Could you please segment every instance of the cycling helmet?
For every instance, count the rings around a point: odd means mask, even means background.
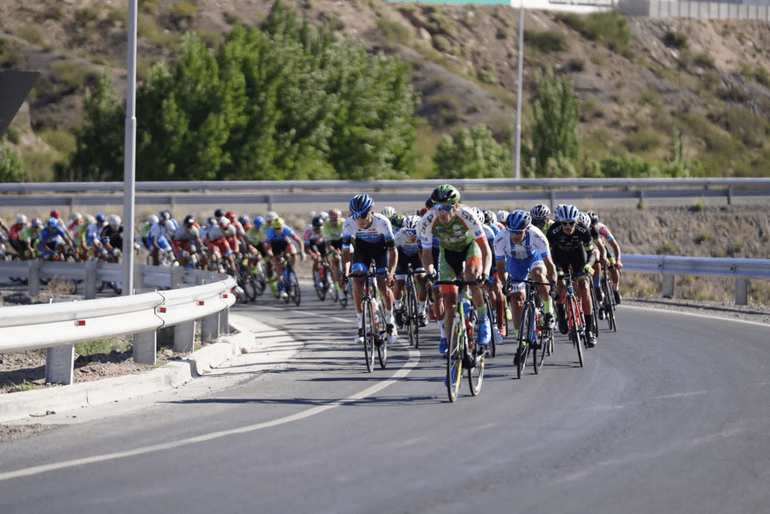
[[[184,225],[187,226],[194,226],[196,220],[195,216],[191,215],[187,215],[184,220]]]
[[[391,218],[397,214],[397,212],[394,207],[390,206],[387,206],[382,209],[381,214],[385,216],[390,219]]]
[[[551,212],[548,206],[544,204],[537,204],[530,210],[530,214],[532,218],[541,220],[542,219],[546,219],[550,218]]]
[[[166,210],[164,210],[159,212],[159,218],[167,221],[171,219],[171,215],[170,211]]]
[[[405,218],[403,215],[397,214],[391,218],[391,224],[394,230],[402,228],[404,224]]]
[[[416,215],[405,217],[403,227],[405,230],[416,231],[422,218]]]
[[[432,193],[430,198],[435,205],[437,203],[454,205],[460,202],[460,192],[455,187],[448,184],[444,184],[437,187]]]
[[[256,216],[253,220],[253,226],[258,230],[262,228],[265,224],[265,219],[261,216]]]
[[[568,204],[560,204],[556,209],[555,213],[555,217],[557,221],[574,221],[578,219],[579,213],[578,209],[574,205]]]
[[[55,218],[59,218],[61,214],[60,215],[60,211],[56,210],[52,210],[50,213],[50,217]]]
[[[222,210],[224,209],[216,209],[214,213],[214,217],[217,219],[221,218],[226,213]]]
[[[425,203],[425,207],[426,209],[430,209],[433,208],[434,204],[433,200],[432,199],[432,194],[431,197],[428,198]]]
[[[499,223],[505,224],[507,221],[507,217],[508,219],[509,212],[505,210],[498,210],[496,214],[497,219]]]
[[[510,232],[519,232],[528,228],[531,224],[531,217],[529,213],[523,210],[519,209],[511,212],[507,218],[506,229]]]
[[[224,228],[228,228],[230,225],[230,221],[226,216],[222,216],[217,220],[220,227]]]
[[[482,211],[484,216],[484,223],[487,225],[492,225],[496,220],[496,216],[491,210],[487,209],[483,209]]]
[[[595,211],[591,210],[590,211],[586,211],[591,220],[591,225],[595,225],[600,222],[599,221],[599,217],[598,215]]]
[[[585,212],[580,212],[578,219],[580,224],[584,226],[588,230],[591,226],[591,220],[589,215]]]
[[[52,217],[48,219],[47,224],[49,228],[55,228],[58,226],[58,222],[57,218],[53,217]]]
[[[323,226],[324,222],[324,221],[321,215],[316,215],[312,220],[312,226],[315,228],[319,228]]]
[[[95,219],[93,215],[87,214],[84,218],[84,222],[88,225],[89,225],[95,222]]]
[[[73,212],[70,217],[71,221],[78,222],[82,220],[83,218],[82,214],[78,212]]]
[[[238,222],[243,226],[245,226],[249,224],[249,220],[247,216],[243,215],[242,215],[238,217]]]
[[[106,221],[106,215],[103,213],[98,213],[95,218],[97,223],[102,224]]]
[[[265,215],[265,222],[269,224],[272,223],[273,220],[278,217],[278,214],[274,211],[268,211]]]
[[[158,216],[154,215],[150,215],[148,218],[148,223],[150,223],[152,225],[159,223],[159,219]]]
[[[341,212],[338,208],[333,208],[328,212],[329,220],[333,223],[337,224],[336,223],[339,219],[341,216]]]
[[[235,212],[233,211],[227,211],[225,214],[225,216],[231,223],[236,221],[237,217]]]
[[[472,207],[473,212],[476,219],[479,224],[482,225],[484,224],[484,216],[483,212],[480,208],[476,207]]]
[[[121,218],[117,215],[114,214],[109,217],[109,224],[112,229],[118,229],[120,226],[121,222]]]
[[[212,227],[217,225],[217,218],[213,217],[209,217],[208,219],[207,217],[206,223],[208,227]]]
[[[19,213],[16,217],[16,223],[22,225],[26,225],[28,220],[27,219],[26,215]]]
[[[276,218],[272,220],[271,225],[272,226],[274,230],[282,230],[284,226],[284,220],[280,217],[276,217]]]
[[[360,218],[365,216],[372,210],[374,203],[371,197],[367,194],[358,194],[351,199],[349,206],[350,210],[355,218]]]
[[[34,217],[31,221],[31,225],[36,228],[38,228],[42,227],[43,224],[41,219],[38,217]]]

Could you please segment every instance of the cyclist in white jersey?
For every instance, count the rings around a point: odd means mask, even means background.
[[[396,343],[398,336],[394,322],[392,286],[397,262],[397,253],[391,223],[386,217],[373,211],[374,202],[368,194],[359,194],[352,199],[349,206],[352,216],[345,220],[342,231],[342,265],[345,272],[339,287],[344,290],[349,276],[353,274],[353,298],[358,320],[358,335],[355,342],[364,343],[363,314],[363,293],[364,279],[354,274],[367,272],[372,261],[376,264],[378,288],[383,298],[386,314],[386,327],[389,344]],[[355,249],[351,263],[351,245]]]

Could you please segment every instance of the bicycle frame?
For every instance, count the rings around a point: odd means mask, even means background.
[[[581,303],[575,292],[573,281],[573,275],[570,273],[566,273],[563,278],[565,282],[566,291],[565,300],[566,315],[568,323],[570,337],[578,353],[579,361],[581,368],[584,364],[583,348],[584,344],[585,332]]]

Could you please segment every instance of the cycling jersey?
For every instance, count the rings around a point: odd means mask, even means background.
[[[374,213],[370,225],[366,228],[359,228],[354,218],[350,217],[344,221],[342,233],[343,237],[343,250],[351,251],[351,242],[355,247],[350,272],[363,272],[368,270],[370,262],[374,259],[378,276],[385,277],[388,273],[388,250],[395,250],[395,237],[389,219],[382,214]]]
[[[323,231],[324,238],[328,240],[333,242],[342,240],[342,232],[344,223],[342,220],[338,220],[337,224],[333,225],[331,221],[327,220],[322,227]]]
[[[460,205],[451,220],[446,225],[439,223],[435,209],[431,209],[422,217],[419,227],[419,236],[424,249],[431,249],[433,245],[434,234],[441,248],[453,251],[463,251],[471,242],[480,240],[486,236],[484,229],[478,222],[473,211],[465,205]]]
[[[536,226],[530,226],[525,232],[524,237],[520,243],[514,243],[511,238],[511,234],[507,231],[502,231],[496,236],[494,241],[495,257],[497,261],[505,261],[507,274],[514,282],[511,292],[513,293],[525,290],[525,283],[516,281],[525,280],[533,269],[538,268],[545,269],[544,258],[550,256],[549,244],[545,235]]]

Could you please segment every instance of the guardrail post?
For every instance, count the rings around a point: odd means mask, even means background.
[[[157,343],[157,331],[152,331],[134,334],[133,341],[133,358],[136,363],[143,364],[153,365],[156,363]]]
[[[40,270],[42,262],[36,259],[32,259],[28,261],[28,291],[30,296],[34,297],[40,295]]]
[[[194,348],[195,334],[195,320],[181,323],[174,326],[174,352],[179,353],[183,353],[192,352]]]
[[[671,274],[664,274],[662,280],[662,298],[673,298],[674,294],[675,275]]]
[[[220,332],[220,316],[218,312],[217,312],[201,318],[201,342],[211,342],[218,339]]]
[[[219,312],[219,325],[220,335],[225,334],[229,334],[229,307]]]
[[[730,205],[732,204],[732,189],[730,188],[728,188],[726,192],[727,200],[727,204]]]
[[[74,370],[74,344],[63,345],[47,348],[46,355],[45,383],[56,383],[64,385],[69,385],[73,382]]]
[[[744,277],[735,277],[735,301],[736,305],[747,305],[748,298],[749,280]]]
[[[96,294],[96,274],[98,261],[95,259],[85,261],[84,299],[94,299]]]

